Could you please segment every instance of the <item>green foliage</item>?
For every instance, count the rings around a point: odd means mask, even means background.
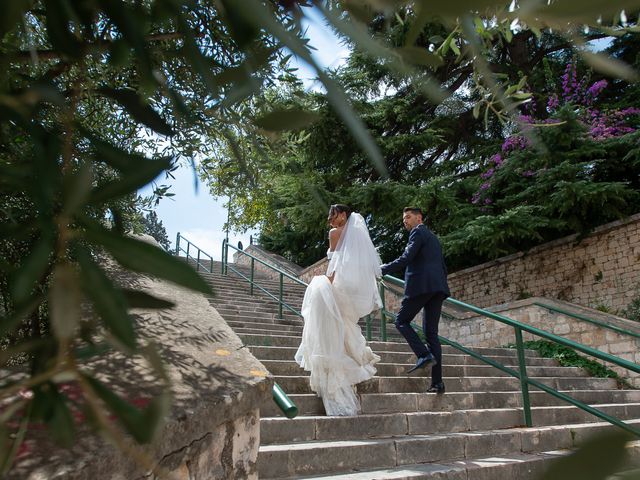
[[[541,356],[557,360],[561,366],[574,367],[579,367],[584,369],[592,376],[602,378],[615,378],[619,384],[629,387],[628,383],[614,371],[595,361],[578,354],[576,351],[568,347],[544,340],[538,340],[536,341],[528,341],[524,342],[524,348],[536,350]],[[506,346],[512,348],[516,348],[515,344],[510,344]]]
[[[637,294],[636,295],[627,306],[620,314],[627,319],[640,322],[640,289],[636,289]]]
[[[102,266],[105,252],[126,269],[155,276],[198,291],[209,292],[209,287],[189,266],[164,251],[126,235],[145,229],[169,247],[165,230],[154,213],[140,219],[141,202],[135,192],[162,174],[169,175],[181,158],[190,158],[201,148],[198,139],[204,126],[232,125],[216,103],[235,95],[237,102],[250,95],[263,83],[281,57],[268,34],[254,29],[244,50],[237,45],[245,30],[239,26],[230,36],[224,13],[207,2],[110,2],[91,0],[83,2],[13,2],[0,27],[0,66],[4,69],[0,89],[0,309],[0,368],[11,367],[19,377],[6,376],[0,384],[0,397],[5,407],[0,424],[0,477],[7,473],[31,422],[45,422],[51,435],[64,445],[72,444],[80,420],[71,414],[80,402],[95,427],[121,445],[125,444],[109,418],[114,418],[137,442],[149,442],[160,428],[168,410],[170,389],[157,355],[136,330],[130,308],[170,308],[172,304],[141,291],[122,288]],[[143,408],[133,405],[95,378],[100,373],[84,364],[84,360],[109,354],[116,350],[126,357],[131,369],[144,356],[162,392]],[[259,10],[273,17],[284,30],[296,32],[284,10],[260,4]],[[240,68],[230,85],[221,77],[249,62],[252,69]],[[164,185],[157,188],[158,198],[170,195]],[[68,393],[69,381],[77,391]],[[230,111],[234,101],[223,107]]]
[[[585,234],[596,226],[637,212],[640,189],[639,132],[601,140],[592,138],[571,105],[558,110],[550,121],[556,123],[529,127],[521,137],[531,144],[527,149],[501,154],[499,169],[495,155],[508,132],[495,118],[486,131],[483,119],[473,119],[474,96],[460,84],[460,91],[434,110],[417,87],[408,86],[386,95],[379,92],[388,82],[396,89],[394,77],[370,59],[365,59],[356,51],[342,70],[337,73],[384,154],[389,177],[383,179],[360,151],[321,94],[304,92],[296,82],[286,82],[283,88],[267,92],[255,105],[258,110],[284,104],[288,108],[312,108],[320,116],[310,129],[266,139],[259,154],[252,154],[252,145],[237,139],[254,174],[247,189],[237,188],[235,180],[245,168],[211,160],[202,163],[201,174],[216,195],[232,194],[232,223],[240,228],[259,225],[262,245],[302,265],[309,265],[325,255],[326,212],[330,203],[347,203],[364,214],[384,261],[400,253],[405,236],[400,220],[403,206],[420,204],[427,213],[427,224],[440,236],[450,269],[463,268],[573,233]],[[556,60],[547,58],[547,66],[560,70],[565,61],[561,56]],[[547,78],[538,75],[540,92],[546,89]],[[552,49],[556,39],[541,38],[541,50],[547,41]],[[490,183],[480,177],[494,170]],[[565,45],[566,55],[572,51]]]
[[[578,478],[582,480],[604,480],[610,478],[624,469],[628,461],[626,446],[635,438],[628,433],[618,429],[599,433],[585,440],[574,453],[555,460],[539,479],[544,480],[567,479]],[[634,476],[622,476],[622,478],[637,478]]]
[[[169,239],[165,228],[159,219],[155,211],[151,210],[142,219],[142,233],[145,233],[153,237],[165,250],[169,250],[171,247],[171,243]]]

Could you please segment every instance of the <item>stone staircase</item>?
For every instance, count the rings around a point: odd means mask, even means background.
[[[214,287],[216,294],[210,301],[300,409],[296,419],[284,418],[273,401],[261,406],[261,444],[258,461],[260,479],[330,478],[335,479],[499,479],[517,476],[522,480],[535,478],[555,459],[567,453],[586,438],[610,425],[541,391],[531,390],[533,428],[524,428],[519,380],[447,346],[443,347],[444,380],[448,392],[444,395],[424,393],[431,381],[423,374],[409,376],[404,373],[415,359],[405,343],[398,341],[370,342],[371,347],[382,357],[377,377],[358,385],[363,414],[355,417],[326,417],[321,400],[309,389],[308,375],[294,363],[293,356],[299,344],[303,323],[298,316],[286,312],[283,319],[277,319],[277,303],[258,290],[251,297],[248,284],[230,271],[228,277],[216,273],[203,275]],[[640,390],[618,390],[615,379],[593,378],[580,368],[560,367],[555,360],[538,357],[534,351],[526,351],[528,375],[619,418],[640,424]],[[508,366],[517,366],[516,350],[501,348],[475,348],[481,353]],[[286,301],[299,310],[304,290],[303,286],[286,284]],[[278,295],[278,282],[263,278],[259,284]],[[640,448],[635,441],[628,449],[634,462],[640,457]],[[221,271],[217,264],[213,272]]]

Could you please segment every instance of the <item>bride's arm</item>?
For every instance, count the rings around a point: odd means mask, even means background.
[[[329,232],[329,249],[332,253],[336,249],[341,233],[342,229],[338,228],[332,228]]]

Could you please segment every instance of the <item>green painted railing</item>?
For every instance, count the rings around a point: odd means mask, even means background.
[[[284,279],[286,278],[299,285],[306,287],[307,283],[245,251],[239,249],[231,245],[225,240],[222,247],[222,261],[221,274],[227,274],[229,269],[245,280],[249,282],[250,286],[250,294],[254,295],[254,289],[257,288],[271,298],[278,302],[279,308],[279,318],[282,318],[284,308],[301,317],[301,312],[284,301]],[[256,262],[266,267],[279,275],[279,290],[277,295],[260,286],[255,280],[255,266]],[[231,248],[250,258],[250,270],[249,277],[228,262],[228,249]],[[365,335],[368,341],[373,340],[373,320],[371,315],[365,316]],[[387,341],[386,322],[382,317],[380,323],[380,327],[381,337],[383,341]]]
[[[533,302],[534,305],[541,307],[554,312],[580,320],[615,332],[636,338],[640,338],[640,334],[611,324],[588,317],[588,316],[576,313],[551,305],[540,302]]]
[[[202,250],[184,237],[178,231],[176,239],[175,255],[179,257],[181,252],[185,252],[187,261],[191,258],[195,260],[196,266],[196,270],[199,271],[201,267],[210,273],[213,273],[213,257]],[[274,401],[287,418],[291,419],[296,417],[298,413],[298,409],[294,402],[290,399],[278,384],[274,383],[272,390],[272,396]],[[223,242],[223,273],[226,273],[226,258],[225,256],[226,238]],[[203,255],[209,258],[209,266],[208,268],[199,261]],[[197,253],[195,257],[190,254],[190,251],[195,249]],[[181,241],[187,245],[186,249],[181,247]],[[252,278],[253,276],[253,268],[252,270]],[[235,271],[233,267],[230,268]]]
[[[213,257],[202,250],[183,236],[178,231],[176,238],[175,256],[180,256],[181,251],[185,253],[187,261],[192,258],[195,262],[197,272],[201,268],[212,274],[213,266]],[[201,263],[201,258],[206,256],[209,260],[209,267],[207,267]],[[181,246],[186,243],[186,249]],[[196,254],[197,255],[193,256],[193,251],[195,250]]]
[[[256,287],[271,298],[278,302],[278,318],[283,319],[283,307],[301,317],[301,312],[284,301],[284,279],[286,278],[298,284],[307,287],[306,283],[286,272],[264,261],[249,253],[231,245],[224,239],[222,249],[222,273],[226,275],[229,269],[250,283],[250,293],[252,296]],[[255,280],[255,264],[256,262],[267,267],[277,273],[279,277],[279,288],[277,296],[260,285]],[[248,277],[238,269],[228,262],[228,255],[229,247],[250,258],[250,275]]]
[[[599,418],[640,437],[640,430],[624,422],[620,419],[588,405],[568,395],[531,378],[527,375],[525,352],[522,332],[526,332],[550,341],[576,350],[604,361],[612,363],[636,373],[640,373],[640,365],[600,351],[573,341],[495,313],[473,306],[449,297],[446,302],[457,307],[476,313],[513,327],[515,332],[518,364],[518,371],[514,370],[444,337],[439,337],[442,343],[451,346],[520,380],[524,419],[527,426],[532,427],[531,405],[529,395],[529,386],[535,387],[557,398],[567,402]],[[400,294],[393,289],[388,288],[384,281],[400,287],[404,287],[404,281],[388,275],[383,278],[381,285],[382,294],[386,290],[396,295]],[[382,307],[381,316],[395,318],[395,314]],[[416,324],[411,324],[415,329],[419,330]]]

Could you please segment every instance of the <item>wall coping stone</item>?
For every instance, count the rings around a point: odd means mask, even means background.
[[[169,417],[153,444],[144,448],[154,460],[159,461],[179,452],[215,431],[219,427],[253,411],[270,398],[273,380],[263,365],[253,356],[204,295],[156,278],[124,271],[108,260],[103,265],[116,279],[118,283],[134,287],[175,303],[172,309],[155,310],[147,309],[132,309],[140,338],[148,338],[157,345],[172,383],[173,404]],[[149,473],[127,456],[96,435],[80,431],[73,447],[67,450],[58,447],[45,438],[36,439],[28,454],[18,461],[7,478],[23,480],[58,479],[127,480],[149,478]],[[129,363],[125,370],[124,355],[116,353],[86,366],[100,372],[99,379],[111,385],[125,385],[129,398],[148,396],[150,391],[145,385],[145,368]]]
[[[499,314],[503,312],[520,308],[525,308],[531,306],[547,310],[534,303],[544,303],[574,313],[589,317],[604,323],[631,331],[640,335],[640,323],[612,314],[603,312],[584,306],[556,299],[545,297],[530,297],[528,298],[504,303],[483,308],[485,310]],[[457,309],[454,310],[450,308],[446,310],[442,310],[454,317],[445,321],[465,320],[483,316],[473,312],[461,312]],[[575,319],[576,322],[584,322],[581,320]]]

